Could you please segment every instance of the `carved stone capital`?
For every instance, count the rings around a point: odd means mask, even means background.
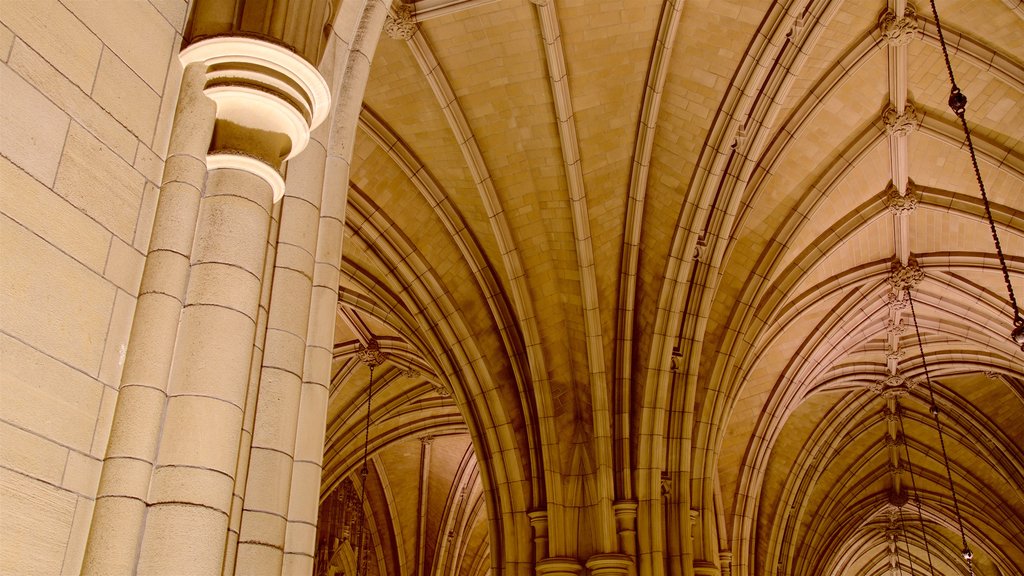
[[[237,36],[215,36],[193,42],[178,55],[184,67],[196,63],[206,66],[205,95],[217,104],[216,125],[210,148],[211,155],[225,154],[253,157],[277,171],[283,161],[295,156],[307,146],[311,131],[327,117],[331,98],[327,83],[316,68],[299,54],[278,44],[257,38]]]
[[[883,42],[891,46],[905,46],[918,36],[919,30],[916,20],[916,8],[908,3],[902,17],[897,16],[893,11],[887,10],[880,16],[879,25]]]
[[[401,4],[396,8],[394,17],[389,15],[386,19],[384,26],[384,32],[391,38],[397,40],[407,40],[411,39],[417,30],[417,26],[413,18],[413,7],[407,4]]]
[[[905,136],[916,130],[920,127],[921,121],[920,115],[916,109],[912,104],[907,103],[902,113],[891,107],[887,108],[882,117],[886,132],[890,136]]]

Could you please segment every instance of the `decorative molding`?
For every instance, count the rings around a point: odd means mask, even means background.
[[[898,447],[904,445],[905,441],[904,437],[899,433],[894,436],[892,436],[887,433],[883,439],[883,445],[886,447]]]
[[[245,149],[250,155],[259,155],[265,163],[280,163],[280,153],[285,154],[285,160],[295,156],[306,147],[312,130],[326,118],[331,106],[331,94],[326,81],[316,68],[297,53],[271,42],[249,37],[220,36],[201,40],[190,45],[178,54],[183,67],[199,62],[208,68],[204,93],[217,104],[217,120],[220,125],[236,127],[219,135],[216,130],[211,150]],[[285,150],[261,150],[265,146],[274,147],[272,142],[262,142],[258,136],[264,132],[284,133],[291,145]],[[253,138],[259,143],[253,147]]]
[[[891,410],[887,407],[883,407],[883,416],[884,420],[888,423],[894,423],[898,421],[901,413],[898,406]]]
[[[920,114],[912,104],[908,102],[901,113],[891,106],[885,110],[882,115],[882,120],[884,124],[886,133],[891,137],[896,136],[905,136],[919,128],[922,120]]]
[[[434,392],[438,395],[442,397],[450,397],[452,394],[450,390],[444,385],[440,383],[436,382],[431,382]]]
[[[869,386],[870,390],[880,395],[884,398],[898,398],[907,395],[917,387],[917,381],[910,380],[897,373],[876,381]]]
[[[914,39],[919,36],[920,30],[917,23],[917,12],[914,6],[908,3],[905,9],[903,17],[897,17],[895,13],[888,9],[880,15],[879,28],[881,32],[883,43],[889,46],[906,46]]]
[[[908,301],[905,297],[905,292],[890,290],[883,295],[882,299],[889,309],[893,312],[905,309],[908,305]]]
[[[356,352],[358,359],[364,364],[371,368],[381,365],[387,358],[387,354],[380,350],[379,344],[375,338],[371,338],[365,347],[361,343]]]
[[[907,190],[906,194],[900,194],[899,190],[894,184],[890,183],[883,198],[883,202],[890,212],[896,215],[907,212],[913,211],[916,207],[919,201],[916,193],[915,195],[912,181],[908,181]]]
[[[806,31],[809,20],[809,13],[805,12],[799,15],[794,21],[786,36],[792,43],[799,44],[803,38],[804,32]]]
[[[247,172],[261,178],[271,187],[274,204],[283,197],[286,187],[285,182],[279,170],[267,163],[262,159],[238,150],[219,150],[207,155],[206,163],[208,170],[229,169]]]
[[[891,270],[887,280],[891,288],[891,291],[897,294],[902,299],[905,295],[906,291],[917,286],[924,277],[924,271],[919,265],[915,258],[911,257],[905,265],[898,261],[894,261],[891,266]]]
[[[395,10],[395,16],[388,15],[385,21],[383,31],[391,38],[397,40],[410,40],[415,34],[417,30],[417,25],[414,19],[413,6],[406,4],[399,4]]]
[[[887,323],[886,330],[886,334],[890,336],[898,336],[902,335],[906,328],[901,319],[890,318]]]
[[[417,378],[423,375],[419,370],[413,368],[408,369],[401,372],[401,376],[410,379]]]
[[[886,353],[886,360],[900,360],[906,356],[906,351],[897,347],[889,349]]]

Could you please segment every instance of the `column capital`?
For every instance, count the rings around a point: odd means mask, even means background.
[[[581,573],[583,568],[577,560],[573,558],[563,557],[551,557],[536,562],[536,570],[538,576],[577,576]]]
[[[309,140],[310,132],[326,118],[330,108],[329,87],[319,71],[301,56],[285,47],[263,39],[241,36],[216,36],[197,41],[182,50],[178,57],[184,66],[197,62],[206,66],[205,95],[217,104],[216,125],[211,151],[238,151],[261,160],[275,168],[304,149]]]
[[[632,560],[627,556],[623,554],[597,554],[590,557],[586,562],[586,566],[592,576],[624,576],[628,575],[633,564]]]
[[[232,150],[221,150],[207,155],[207,170],[226,169],[235,169],[251,173],[265,180],[272,187],[274,203],[284,196],[285,182],[279,170],[257,157],[246,154],[240,151]]]

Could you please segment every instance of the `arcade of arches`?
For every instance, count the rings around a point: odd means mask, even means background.
[[[279,574],[431,576],[851,576],[1024,575],[1024,344],[1015,341],[1009,283],[1024,300],[1024,1],[936,0],[941,29],[929,4],[887,0],[0,0],[0,283],[0,572],[7,574]],[[960,121],[947,105],[950,86],[939,31],[958,85],[968,97],[966,116],[991,209],[990,226]]]

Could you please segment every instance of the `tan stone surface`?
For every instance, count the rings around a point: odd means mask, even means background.
[[[58,0],[44,0],[40,2],[5,2],[0,20],[13,32],[41,55],[66,77],[88,93],[91,87],[103,44],[81,21]]]
[[[69,123],[67,115],[5,65],[0,70],[0,83],[11,102],[4,106],[0,118],[0,152],[34,177],[49,186],[53,183]]]
[[[144,179],[131,166],[120,159],[108,148],[75,123],[69,131],[54,189],[56,191],[119,237],[126,240],[132,239],[144,188]]]
[[[114,288],[94,273],[71,259],[18,224],[4,217],[0,222],[0,233],[3,244],[3,262],[5,270],[19,270],[24,273],[3,275],[2,311],[6,331],[89,375],[95,375],[98,370],[114,296]],[[61,287],[64,283],[74,288],[65,290]]]

